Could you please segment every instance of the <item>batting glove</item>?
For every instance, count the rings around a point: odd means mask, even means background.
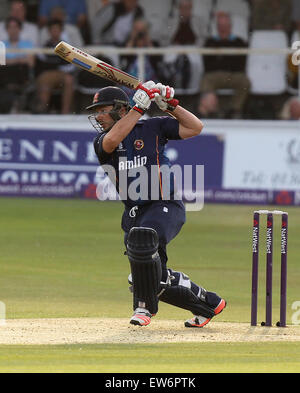
[[[137,91],[133,97],[133,101],[137,104],[132,108],[137,111],[141,114],[143,115],[150,107],[151,103],[154,99],[156,95],[160,94],[160,91],[156,86],[155,82],[151,81],[139,85]]]
[[[174,97],[175,92],[174,88],[173,88],[160,83],[156,84],[156,88],[158,88],[160,92],[160,94],[155,96],[155,101],[158,107],[163,111],[174,111],[179,102],[176,98],[175,100]]]

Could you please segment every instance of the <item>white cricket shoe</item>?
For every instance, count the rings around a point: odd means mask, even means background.
[[[207,324],[209,323],[212,318],[209,318],[201,316],[194,316],[194,317],[190,319],[185,322],[185,327],[192,327],[199,328],[203,327]],[[218,305],[214,310],[215,315],[221,313],[226,306],[226,301],[223,299],[222,298],[220,302]]]
[[[132,317],[131,316],[130,324],[142,326],[146,326],[150,324],[152,315],[151,314],[147,309],[143,308],[136,308]]]

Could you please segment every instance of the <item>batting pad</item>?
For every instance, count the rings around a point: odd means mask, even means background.
[[[160,300],[171,305],[190,311],[195,315],[199,315],[203,316],[207,318],[212,318],[215,314],[214,309],[205,302],[199,299],[199,297],[194,294],[190,288],[180,285],[174,285],[172,282],[172,286],[167,287],[164,292],[160,295]]]
[[[161,263],[158,251],[159,242],[157,233],[153,228],[139,227],[133,227],[128,234],[127,243],[127,254],[130,262],[133,284],[133,308],[142,307],[148,309],[151,314],[156,314],[158,310],[158,294],[160,290],[160,283],[162,275]]]

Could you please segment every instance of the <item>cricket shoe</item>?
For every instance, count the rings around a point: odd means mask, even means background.
[[[210,322],[211,318],[209,318],[201,316],[194,316],[194,317],[190,319],[185,322],[185,327],[190,327],[199,328],[203,327]],[[215,315],[217,315],[221,313],[226,306],[226,301],[223,299],[221,299],[221,300],[217,306],[214,310]]]
[[[146,326],[150,324],[152,315],[151,314],[147,309],[143,308],[136,308],[132,317],[131,316],[130,324],[142,326]]]

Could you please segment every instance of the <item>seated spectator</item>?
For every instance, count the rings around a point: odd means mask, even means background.
[[[219,103],[217,95],[213,92],[208,92],[201,95],[197,108],[197,112],[196,114],[198,118],[210,119],[214,119],[219,118]]]
[[[51,17],[51,12],[55,7],[59,7],[64,9],[66,16],[64,22],[78,27],[86,43],[90,43],[90,32],[88,20],[87,16],[86,1],[84,0],[40,0],[39,17],[39,23],[40,27],[45,26],[49,21]]]
[[[37,81],[37,93],[38,103],[36,109],[37,113],[48,113],[50,108],[49,107],[52,94],[58,90],[62,92],[62,99],[61,114],[67,114],[71,112],[74,87],[74,78],[72,74],[74,70],[74,66],[71,64],[67,64],[66,62],[56,55],[39,55],[37,66],[37,72],[38,76]],[[45,47],[53,48],[60,42],[63,29],[61,21],[53,20],[48,23],[49,34],[50,38]]]
[[[39,17],[39,23],[41,27],[46,25],[50,18],[51,10],[55,7],[60,7],[64,9],[66,14],[66,23],[71,23],[69,24],[77,25],[80,29],[86,25],[87,19],[87,13],[85,0],[40,0]]]
[[[38,23],[38,16],[39,4],[39,0],[25,0],[26,2],[26,7],[27,13],[26,11],[27,19],[28,21],[33,23],[37,25]]]
[[[163,44],[166,45],[193,45],[202,46],[205,38],[205,21],[201,20],[198,16],[193,15],[193,0],[180,0],[178,6],[178,12],[173,14],[174,16],[169,19],[167,26],[169,40]]]
[[[63,24],[62,39],[72,45],[79,47],[83,47],[84,41],[80,31],[77,26],[73,25],[74,24],[65,23],[66,19],[66,13],[62,7],[54,7],[50,13],[50,20],[59,20]],[[40,43],[43,47],[50,39],[48,27],[44,26],[40,32]]]
[[[290,97],[286,102],[283,107],[279,117],[280,117],[281,120],[300,120],[300,99],[297,97]]]
[[[32,42],[21,39],[22,24],[17,18],[9,17],[6,21],[5,25],[8,38],[4,42],[6,49],[32,49],[33,47]],[[32,68],[34,64],[34,56],[20,53],[6,53],[6,64],[7,66],[19,64],[23,64],[28,66]]]
[[[15,107],[19,98],[22,93],[22,90],[29,81],[34,63],[34,56],[21,53],[10,53],[6,52],[6,66],[0,67],[0,113],[9,113],[13,107],[16,109]],[[5,22],[8,39],[4,41],[5,47],[8,49],[31,49],[33,46],[31,42],[20,39],[22,26],[21,22],[17,19],[10,17]]]
[[[217,92],[218,89],[234,89],[233,93],[231,107],[225,117],[240,118],[242,114],[244,105],[248,95],[250,84],[245,72],[246,60],[246,56],[242,55],[236,55],[232,56],[228,55],[212,55],[208,56],[204,56],[204,65],[205,71],[201,87],[202,92]],[[225,13],[219,13],[217,16],[217,27],[218,35],[207,39],[204,47],[215,48],[232,48],[243,48],[247,47],[247,43],[231,34],[231,23],[230,16]]]
[[[138,0],[119,0],[117,3],[113,2],[102,8],[95,16],[91,22],[92,34],[92,44],[125,46],[130,36],[134,21],[144,17],[143,9],[138,4]]]
[[[33,46],[38,47],[39,45],[39,34],[38,29],[36,25],[27,21],[26,18],[26,6],[24,1],[18,0],[13,0],[10,5],[9,16],[19,20],[22,24],[22,28],[21,32],[20,39],[29,42],[31,42]],[[0,22],[0,40],[3,41],[7,40],[7,32],[5,26],[5,22]]]
[[[158,45],[153,42],[150,37],[149,31],[149,27],[147,23],[144,19],[139,19],[134,22],[132,31],[130,37],[126,44],[126,47],[131,48],[148,48],[153,47]],[[161,56],[145,56],[145,80],[159,81],[159,63],[161,60]],[[138,77],[138,61],[137,56],[133,55],[126,55],[121,57],[121,66],[123,70],[134,76]]]
[[[182,54],[175,54],[167,53],[164,57],[165,66],[164,70],[164,74],[167,84],[175,87],[178,94],[187,95],[198,94],[201,75],[201,62],[202,60],[199,54],[192,53]],[[164,44],[178,46],[186,45],[193,46],[202,46],[205,35],[205,24],[201,17],[193,15],[193,0],[180,0],[178,3],[178,8],[174,10],[173,15],[167,21],[169,40]]]
[[[114,0],[89,0],[86,2],[88,19],[90,22],[94,17],[102,8],[106,6]]]
[[[292,8],[291,0],[252,0],[252,30],[283,30],[289,33],[291,26],[291,6]]]
[[[152,41],[150,37],[148,23],[143,19],[138,19],[134,22],[132,31],[128,41],[126,45],[129,48],[150,48],[158,45]],[[162,67],[162,56],[145,56],[144,72],[144,76],[145,80],[152,80],[158,82],[162,80],[162,75],[161,77],[160,71]],[[122,55],[120,61],[122,69],[131,75],[138,77],[138,61],[137,56],[133,55]],[[132,95],[132,91],[126,91],[131,98]]]

